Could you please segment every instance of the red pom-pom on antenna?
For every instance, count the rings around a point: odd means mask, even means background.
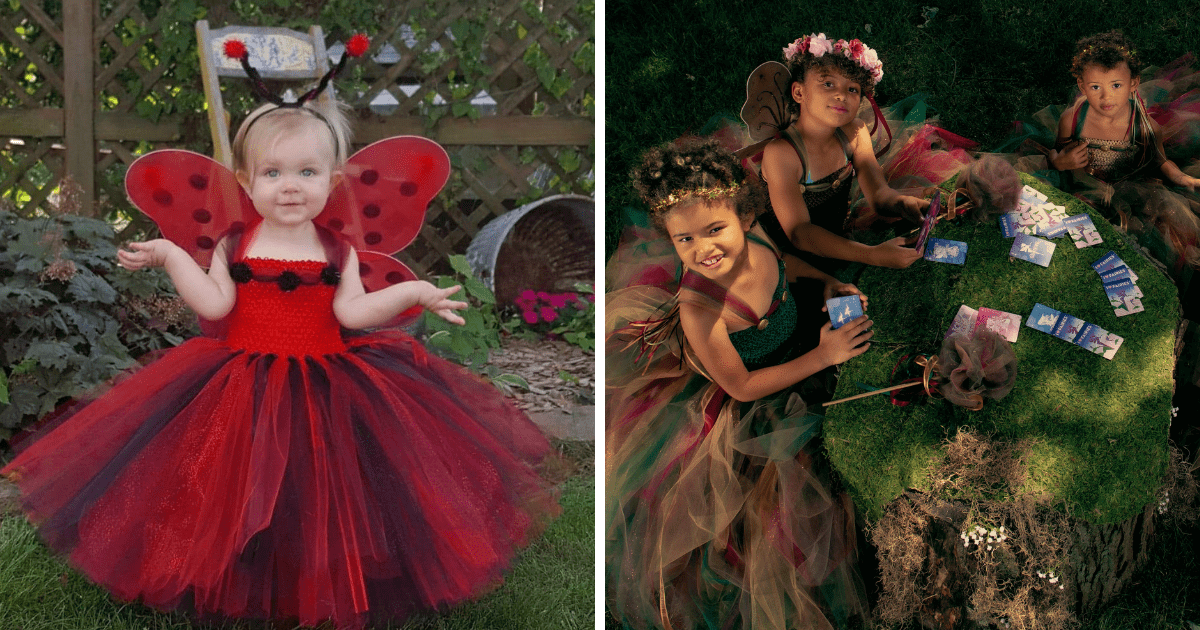
[[[346,53],[353,57],[358,57],[364,54],[368,50],[370,42],[365,34],[359,33],[352,36],[346,44]]]
[[[224,52],[227,57],[240,60],[247,55],[247,50],[243,42],[235,39],[231,39],[224,42]]]

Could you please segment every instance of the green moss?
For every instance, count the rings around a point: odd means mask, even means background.
[[[1112,361],[1022,324],[1015,349],[1019,364],[1015,389],[1003,401],[986,401],[983,409],[974,413],[938,398],[907,407],[892,406],[886,394],[829,407],[825,427],[827,452],[869,518],[880,518],[884,506],[907,488],[927,489],[928,470],[943,453],[943,442],[964,425],[1010,440],[1035,439],[1026,459],[1029,473],[1024,490],[1045,494],[1075,516],[1099,523],[1119,522],[1141,511],[1152,500],[1167,466],[1167,438],[1173,389],[1174,341],[1180,313],[1175,285],[1096,212],[1071,197],[1022,174],[1023,179],[1073,214],[1089,211],[1105,243],[1078,250],[1067,236],[1059,239],[1048,269],[1007,257],[1013,240],[1002,238],[996,219],[978,225],[961,219],[937,225],[934,236],[968,242],[967,264],[960,266],[920,261],[904,271],[867,267],[855,282],[869,297],[876,333],[872,349],[843,365],[836,398],[862,393],[856,383],[885,387],[891,369],[901,355],[912,352],[937,353],[944,334],[961,304],[1012,312],[1026,318],[1037,301],[1095,324],[1126,339]],[[1099,278],[1089,265],[1112,249],[1138,274],[1146,311],[1118,319],[1108,304]]]

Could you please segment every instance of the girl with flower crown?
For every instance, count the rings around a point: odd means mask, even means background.
[[[901,236],[871,247],[848,239],[851,178],[855,178],[869,205],[883,216],[901,216],[918,224],[929,201],[901,194],[889,186],[877,160],[868,126],[856,117],[865,97],[871,104],[879,121],[883,119],[872,98],[875,86],[883,76],[882,64],[876,52],[858,40],[830,40],[822,33],[799,38],[783,49],[787,71],[785,95],[789,116],[782,121],[779,135],[764,147],[761,171],[769,189],[772,210],[761,218],[765,230],[783,251],[796,255],[826,272],[834,271],[841,261],[856,261],[872,265],[905,268],[921,257]]]
[[[863,353],[869,346],[871,322],[865,315],[835,330],[825,322],[817,348],[802,353],[797,346],[797,307],[787,281],[799,275],[824,283],[830,294],[861,295],[858,289],[793,258],[787,264],[753,222],[766,197],[758,181],[745,175],[738,160],[715,140],[690,139],[649,150],[632,176],[661,239],[626,240],[607,266],[607,286],[620,287],[606,296],[606,594],[610,612],[627,628],[717,628],[794,629],[831,628],[864,611],[861,585],[854,570],[855,534],[851,502],[834,484],[819,447],[821,417],[809,413],[795,386],[810,375]]]
[[[347,159],[348,121],[335,102],[322,107],[309,100],[325,82],[296,103],[273,102],[253,112],[241,125],[234,143],[234,173],[203,156],[180,151],[153,152],[132,165],[126,182],[132,199],[171,237],[132,244],[118,256],[126,269],[164,267],[184,301],[203,318],[221,321],[219,337],[192,338],[110,388],[104,395],[66,410],[2,470],[20,486],[24,508],[46,542],[77,569],[122,600],[191,613],[202,619],[255,618],[308,626],[359,628],[453,605],[496,587],[517,552],[559,511],[553,492],[534,470],[548,452],[548,441],[530,421],[487,383],[435,356],[398,328],[351,335],[346,329],[378,328],[415,306],[462,324],[454,291],[416,280],[393,282],[368,293],[363,286],[387,260],[361,247],[398,241],[376,228],[415,234],[426,205],[445,181],[449,166],[444,150],[424,138],[404,137],[384,140]],[[230,47],[248,66],[245,47]],[[225,227],[215,239],[207,232],[214,224]]]

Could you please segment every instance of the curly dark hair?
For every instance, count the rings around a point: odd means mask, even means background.
[[[1090,65],[1098,65],[1109,71],[1124,61],[1130,69],[1132,79],[1138,77],[1145,64],[1133,45],[1120,30],[1113,30],[1108,32],[1092,35],[1079,40],[1075,46],[1075,54],[1071,62],[1070,72],[1077,79],[1081,79],[1085,68]]]
[[[634,188],[649,209],[651,220],[660,233],[666,235],[665,216],[678,205],[661,203],[671,196],[699,189],[730,186],[736,183],[741,185],[728,197],[732,202],[740,219],[756,217],[767,204],[767,193],[757,178],[746,174],[739,160],[716,140],[691,137],[649,149],[643,154],[641,163],[631,173]]]
[[[855,61],[840,54],[827,53],[818,58],[810,53],[800,53],[786,61],[785,64],[791,74],[791,82],[803,83],[808,72],[815,69],[834,69],[849,79],[859,84],[864,98],[874,96],[875,82],[870,72]],[[801,106],[789,97],[788,102],[789,112],[794,116],[798,116]]]

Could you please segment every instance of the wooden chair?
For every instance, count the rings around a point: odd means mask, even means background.
[[[233,25],[211,30],[206,19],[196,22],[196,28],[202,76],[208,108],[208,119],[214,146],[214,159],[232,168],[230,116],[225,109],[218,81],[219,77],[247,77],[239,61],[224,56],[224,43],[230,39],[240,39],[246,46],[252,65],[264,79],[305,80],[318,81],[330,67],[321,26],[312,26],[307,33],[281,28],[255,27]],[[324,99],[333,98],[333,86],[331,81],[319,98]]]

